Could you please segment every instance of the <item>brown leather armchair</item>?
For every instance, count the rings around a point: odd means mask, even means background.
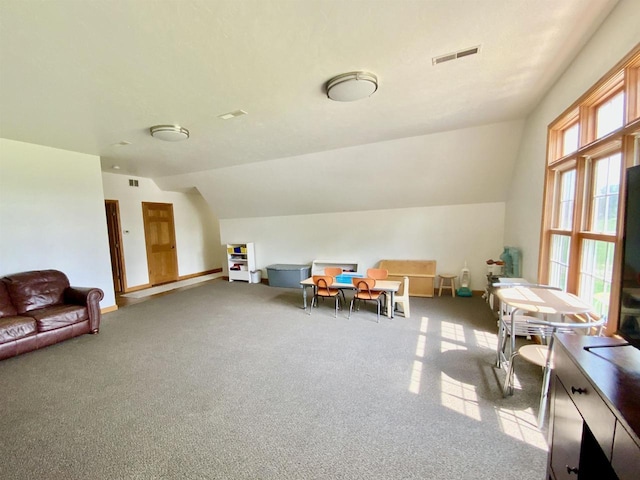
[[[0,360],[43,347],[86,333],[98,334],[101,316],[99,303],[105,294],[98,288],[71,287],[68,279],[64,273],[56,270],[43,270],[18,273],[0,279]]]

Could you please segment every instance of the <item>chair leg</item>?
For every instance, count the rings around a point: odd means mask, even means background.
[[[337,314],[339,309],[340,296],[339,294],[335,296],[335,318],[337,318]]]
[[[402,311],[404,318],[410,318],[410,308],[408,300],[402,300],[398,301],[395,301],[394,309],[394,313],[400,311],[400,304],[402,307]]]
[[[315,295],[314,295],[311,300],[309,308],[308,315],[311,315],[312,309],[313,309],[314,303],[316,299]]]
[[[498,320],[498,338],[496,356],[496,367],[501,369],[502,365],[502,356],[504,352],[506,345],[506,330],[502,320]]]
[[[377,303],[377,323],[381,322],[380,321],[380,315],[381,305],[381,301],[378,299],[376,303]]]
[[[355,299],[355,297],[353,298],[352,299],[350,303],[349,312],[348,318],[350,319],[350,318],[352,311]]]
[[[543,381],[542,385],[541,394],[538,417],[538,426],[542,428],[545,418],[546,409],[548,401],[548,394],[550,385],[551,375],[551,358],[554,341],[554,337],[551,336],[548,347],[548,351],[544,369]]]
[[[405,318],[410,318],[410,307],[408,299],[402,302],[403,309],[403,313]]]
[[[506,397],[513,394],[513,384],[514,364],[514,360],[518,354],[517,350],[510,358],[509,365],[503,388],[503,396]]]
[[[539,428],[542,428],[545,419],[546,409],[548,401],[548,395],[550,383],[550,368],[544,367],[543,381],[540,400],[538,416],[538,424]]]

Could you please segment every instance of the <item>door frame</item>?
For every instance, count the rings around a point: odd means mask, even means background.
[[[123,293],[127,292],[126,270],[123,245],[119,204],[119,200],[109,200],[105,199],[105,213],[108,218],[110,206],[113,210],[114,218],[113,225],[107,220],[108,237],[112,271],[112,277],[114,285],[114,289],[115,293]],[[114,263],[119,273],[118,277],[113,273]],[[112,232],[112,225],[114,230]]]

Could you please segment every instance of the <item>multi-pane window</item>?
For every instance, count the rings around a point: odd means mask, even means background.
[[[608,315],[609,300],[611,288],[615,246],[614,242],[601,241],[585,239],[582,246],[579,289],[579,296],[588,303],[593,305],[595,311],[604,316]]]
[[[596,123],[597,127],[596,134],[596,138],[600,138],[609,133],[610,133],[624,125],[624,95],[622,91],[597,107],[596,112]]]
[[[558,204],[558,211],[555,223],[555,228],[563,230],[571,230],[572,226],[575,195],[576,170],[573,169],[560,174],[560,184]]]
[[[579,125],[580,124],[576,123],[571,126],[567,128],[563,131],[562,156],[564,156],[576,151],[578,149],[579,141]]]
[[[618,205],[620,189],[621,156],[620,152],[595,161],[593,174],[594,184],[591,201],[592,205],[590,232],[599,233],[615,235],[617,223]]]
[[[574,293],[593,306],[594,311],[608,318],[617,315],[617,298],[612,298],[612,288],[617,259],[616,254],[622,239],[620,200],[625,169],[639,161],[633,147],[639,148],[636,138],[640,133],[637,119],[640,113],[640,46],[633,54],[598,85],[588,92],[550,126],[542,240],[538,280]],[[615,323],[607,329],[615,331]]]
[[[550,263],[549,268],[549,284],[567,290],[567,282],[569,270],[570,236],[566,235],[551,235]]]

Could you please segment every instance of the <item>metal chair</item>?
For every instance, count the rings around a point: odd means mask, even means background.
[[[353,278],[352,282],[356,290],[355,294],[351,301],[349,311],[349,319],[353,310],[354,302],[358,303],[357,308],[359,311],[359,301],[375,301],[377,305],[377,322],[380,323],[381,297],[384,292],[371,290],[375,287],[376,280],[368,277],[363,278]]]
[[[529,338],[533,336],[539,336],[542,342],[546,344],[553,332],[553,328],[544,326],[537,322],[540,318],[525,314],[514,312],[508,306],[501,304],[499,308],[498,331],[498,339],[496,359],[496,365],[499,369],[503,363],[508,363],[511,357],[516,351],[515,347],[516,337],[521,336]],[[548,289],[561,291],[560,288],[548,285],[522,283],[512,284],[494,283],[492,287],[501,288],[508,288],[522,286]],[[506,350],[508,338],[510,340],[508,354]]]
[[[511,356],[503,390],[504,395],[513,393],[514,360],[518,356],[534,364],[544,368],[544,372],[538,416],[538,425],[543,426],[546,409],[550,380],[550,373],[553,368],[551,355],[554,341],[553,333],[572,333],[585,332],[600,336],[605,320],[594,313],[582,315],[575,315],[577,321],[565,322],[550,322],[539,319],[533,319],[529,321],[532,327],[536,325],[543,329],[551,329],[548,345],[531,344],[522,346],[516,351]]]
[[[331,288],[331,286],[334,282],[334,278],[327,275],[313,275],[314,291],[309,311],[310,316],[315,303],[317,307],[318,297],[327,298],[335,298],[335,316],[337,319],[337,314],[340,306],[341,300],[340,296],[341,290],[336,288]]]
[[[600,336],[605,319],[600,317],[596,313],[591,313],[588,317],[581,315],[575,315],[578,321],[564,322],[553,322],[531,317],[522,322],[527,324],[530,332],[543,332],[548,342],[541,344],[535,344],[525,345],[514,351],[510,357],[509,364],[503,390],[507,394],[513,394],[513,378],[514,362],[515,358],[519,356],[531,363],[533,363],[545,368],[547,357],[551,347],[554,333],[566,333],[587,332],[584,334],[589,334],[588,330],[592,330],[596,336]],[[522,325],[518,328],[524,329],[528,327]]]

